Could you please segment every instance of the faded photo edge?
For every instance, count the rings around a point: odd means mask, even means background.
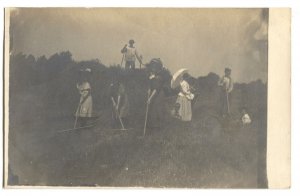
[[[291,74],[291,8],[269,8],[269,55],[268,78],[268,107],[267,152],[267,168],[268,184],[269,188],[290,188],[291,184]]]
[[[290,48],[291,44],[290,30],[291,20],[291,9],[287,8],[269,8],[269,44],[268,77],[268,111],[267,146],[267,166],[268,188],[290,188],[291,184],[291,141],[291,124],[290,126],[291,118],[291,104],[290,100],[291,92],[290,76],[291,52]],[[9,28],[10,8],[5,8],[4,57],[4,132],[4,161],[3,184],[4,188],[28,188],[32,186],[10,186],[7,184],[8,174],[8,144],[9,122],[9,110],[8,106],[9,102],[9,55]],[[33,186],[35,188],[44,188],[39,186]],[[283,80],[277,80],[280,76]],[[278,89],[282,89],[279,93]],[[62,188],[60,187],[52,187],[55,188]],[[104,187],[96,187],[99,188],[106,188]],[[47,186],[46,188],[52,188]]]

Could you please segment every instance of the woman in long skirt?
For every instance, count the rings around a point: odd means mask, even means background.
[[[163,86],[164,82],[162,77],[160,73],[162,69],[162,63],[160,59],[152,59],[148,65],[147,65],[150,70],[149,82],[148,97],[147,104],[149,104],[149,106],[148,127],[152,129],[153,130],[159,130],[163,128],[164,122],[164,117],[165,113],[164,108],[165,107],[164,102],[164,97]]]
[[[77,84],[77,88],[81,96],[80,99],[79,107],[78,107],[75,115],[78,117],[78,120],[81,128],[87,124],[88,119],[92,117],[92,111],[93,103],[91,93],[91,87],[88,81],[86,76],[82,76],[80,80]],[[90,69],[86,70],[87,71]]]
[[[178,95],[178,97],[176,101],[176,105],[178,105],[178,109],[177,114],[180,120],[185,121],[191,121],[192,119],[192,112],[191,101],[193,100],[194,96],[195,95],[191,93],[189,83],[186,81],[188,77],[188,75],[186,72],[182,77],[182,79],[180,83],[180,91]]]

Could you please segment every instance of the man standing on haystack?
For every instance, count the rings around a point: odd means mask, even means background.
[[[225,68],[225,74],[220,80],[218,84],[218,85],[222,87],[221,98],[221,113],[223,118],[229,117],[230,113],[230,104],[231,96],[230,96],[233,89],[233,81],[231,77],[231,69],[229,68]]]
[[[123,58],[125,57],[125,69],[135,69],[135,62],[136,58],[137,58],[141,66],[143,64],[142,61],[141,57],[138,54],[137,50],[134,46],[134,42],[135,43],[133,39],[132,39],[130,40],[129,41],[129,45],[125,44],[126,45],[122,48],[121,53],[123,54]],[[122,60],[123,63],[123,59]]]

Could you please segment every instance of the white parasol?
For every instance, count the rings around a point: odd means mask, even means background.
[[[173,89],[179,86],[183,73],[184,74],[188,72],[188,69],[184,68],[179,70],[173,75],[171,82],[171,88],[173,88]]]

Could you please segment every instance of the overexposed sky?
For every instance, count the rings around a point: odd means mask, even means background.
[[[54,53],[68,50],[72,53],[75,60],[100,59],[102,63],[107,65],[120,63],[122,58],[121,49],[130,39],[134,39],[139,52],[143,57],[145,64],[152,58],[160,57],[165,65],[173,73],[178,69],[185,67],[189,69],[191,74],[196,77],[207,75],[210,71],[222,75],[225,67],[232,67],[232,75],[235,81],[242,82],[248,82],[258,79],[267,80],[267,47],[268,17],[267,10],[259,9],[153,9],[92,9],[82,8],[30,9],[15,9],[11,14],[11,35],[13,39],[13,53],[22,52],[26,54],[32,54],[37,57],[44,55],[48,57]]]

